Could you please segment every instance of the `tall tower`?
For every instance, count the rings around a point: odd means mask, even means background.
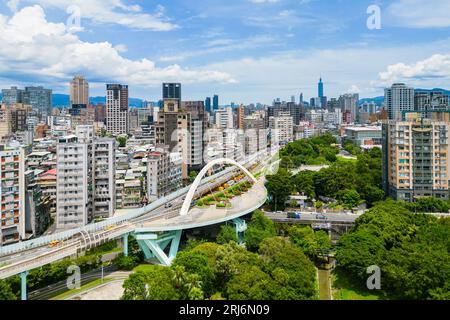
[[[404,110],[405,111],[414,111],[414,88],[408,87],[402,83],[394,83],[391,88],[385,88],[385,103],[389,116],[389,120],[402,120]]]
[[[107,86],[106,113],[107,131],[114,135],[127,134],[129,130],[128,119],[128,86],[119,84],[108,84]]]
[[[73,79],[70,84],[70,105],[86,105],[86,107],[89,103],[89,85],[85,78],[80,75],[76,75]]]
[[[323,98],[324,96],[324,86],[322,80],[322,78],[320,78],[320,80],[318,84],[318,96],[319,98]]]

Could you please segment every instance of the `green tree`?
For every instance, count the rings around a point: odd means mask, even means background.
[[[274,222],[265,216],[263,212],[258,210],[253,213],[252,219],[248,226],[247,230],[245,234],[246,245],[249,250],[256,252],[259,248],[260,243],[265,239],[271,237],[275,236],[277,234]]]
[[[231,300],[267,300],[271,299],[269,288],[271,286],[272,280],[270,276],[262,271],[261,269],[255,266],[251,266],[251,267],[236,275],[227,283],[226,290],[226,297]]]
[[[340,192],[339,193],[337,198],[344,204],[345,208],[349,209],[349,210],[354,208],[358,206],[361,202],[361,198],[359,194],[356,190],[344,190]]]
[[[286,206],[286,203],[292,193],[294,189],[294,186],[291,181],[291,175],[284,169],[280,168],[277,174],[266,177],[267,181],[266,186],[271,199],[270,203],[272,208],[275,210],[284,210]]]
[[[9,300],[17,300],[17,298],[15,294],[13,292],[9,284],[4,280],[0,280],[0,301]]]
[[[231,241],[238,242],[238,238],[237,237],[235,228],[229,225],[223,225],[220,227],[220,231],[217,236],[216,241],[219,244],[223,244],[227,243]]]
[[[196,178],[197,178],[198,174],[198,172],[196,171],[191,171],[189,174],[189,182],[192,183],[193,183]]]
[[[120,148],[122,148],[126,147],[128,138],[124,136],[119,136],[118,138],[117,136],[117,141],[119,145]]]

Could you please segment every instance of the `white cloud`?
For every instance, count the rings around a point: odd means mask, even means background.
[[[177,61],[182,61],[186,59],[200,56],[212,54],[232,51],[252,49],[268,45],[277,45],[277,40],[271,36],[263,35],[258,35],[260,36],[255,36],[244,39],[231,39],[227,38],[210,40],[211,41],[206,42],[200,50],[186,51],[177,54],[171,55],[166,55],[161,57],[160,61],[166,62]]]
[[[387,84],[399,81],[408,81],[413,82],[420,81],[424,81],[432,79],[445,78],[450,81],[450,54],[442,55],[444,54],[435,54],[428,58],[412,64],[399,63],[388,66],[386,71],[379,73],[379,79],[380,81]]]
[[[142,8],[138,5],[126,5],[123,0],[21,0],[24,2],[31,2],[34,4],[38,4],[44,7],[54,8],[58,8],[65,11],[71,6],[77,6],[81,10],[81,19],[88,19],[98,23],[119,24],[131,28],[136,29],[160,31],[170,31],[179,27],[175,24],[171,23],[164,15],[164,7],[160,5],[156,7],[156,12],[152,14],[142,12]],[[10,2],[18,3],[20,0],[11,0]]]
[[[95,79],[99,82],[118,81],[142,87],[158,85],[164,81],[179,81],[187,83],[199,83],[203,82],[230,83],[235,80],[227,73],[208,70],[195,70],[184,68],[178,65],[173,65],[162,68],[157,67],[154,62],[148,59],[132,60],[123,57],[120,53],[126,47],[119,45],[115,48],[110,42],[85,42],[80,40],[77,35],[69,33],[66,26],[61,23],[51,23],[46,20],[45,12],[41,6],[36,6],[25,7],[9,18],[0,14],[0,72],[4,78],[8,76],[13,79],[31,79],[37,82],[53,83],[65,82],[76,73],[83,73],[87,78]]]
[[[450,27],[450,1],[446,0],[431,0],[427,1],[419,0],[396,0],[388,6],[386,12],[387,12],[386,21],[389,25],[413,28],[441,28]]]

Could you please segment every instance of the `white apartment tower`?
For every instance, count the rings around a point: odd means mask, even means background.
[[[91,165],[91,150],[89,143],[79,142],[78,137],[75,135],[58,138],[57,147],[57,213],[56,224],[58,229],[68,229],[80,227],[86,225],[90,218],[92,210],[92,201],[90,189],[92,188],[92,175],[90,171]]]
[[[24,161],[25,155],[23,148],[15,149],[9,149],[0,144],[0,180],[1,184],[0,193],[1,208],[0,225],[0,246],[17,242],[24,238],[25,234],[25,176],[24,171],[25,165]]]
[[[217,110],[215,114],[216,119],[215,123],[217,128],[222,129],[233,129],[234,127],[233,111],[231,107],[228,107]]]
[[[107,131],[114,135],[128,134],[129,130],[128,111],[128,86],[119,84],[107,84],[106,109],[106,115]]]
[[[269,126],[271,133],[272,140],[271,143],[273,145],[282,144],[286,144],[293,141],[294,137],[293,124],[293,119],[289,113],[280,112],[278,116],[269,118]]]
[[[408,87],[402,83],[393,84],[391,88],[385,88],[385,103],[388,114],[390,120],[402,120],[403,112],[408,111],[414,111],[414,88]]]

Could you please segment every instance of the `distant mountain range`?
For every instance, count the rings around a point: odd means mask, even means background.
[[[366,102],[373,102],[377,105],[381,105],[380,106],[384,103],[384,96],[380,96],[378,97],[370,98],[366,98],[360,99],[360,104],[362,104]],[[415,92],[426,92],[441,91],[445,94],[444,95],[450,96],[450,90],[440,88],[428,89],[421,89],[417,88],[419,89],[415,89]]]
[[[70,96],[66,94],[53,94],[52,97],[53,106],[59,108],[65,107],[69,106],[70,102]],[[368,98],[364,98],[359,100],[360,104],[367,102],[373,102],[377,105],[382,105],[384,102],[384,96],[378,96],[380,97]],[[142,108],[144,100],[137,98],[129,98],[129,107]],[[415,89],[416,92],[423,92],[442,91],[446,95],[450,96],[450,90],[438,88],[432,89]],[[91,96],[90,101],[93,104],[103,103],[104,105],[106,102],[106,97],[102,96],[92,97]],[[0,100],[2,99],[2,95],[0,92]]]
[[[69,106],[70,102],[70,96],[65,94],[53,94],[52,97],[52,102],[54,107],[62,107]],[[142,99],[134,98],[129,98],[129,106],[132,107],[141,108],[143,105],[143,101]],[[95,104],[101,103],[106,104],[106,97],[102,96],[97,96],[99,97],[90,97],[90,103]]]

